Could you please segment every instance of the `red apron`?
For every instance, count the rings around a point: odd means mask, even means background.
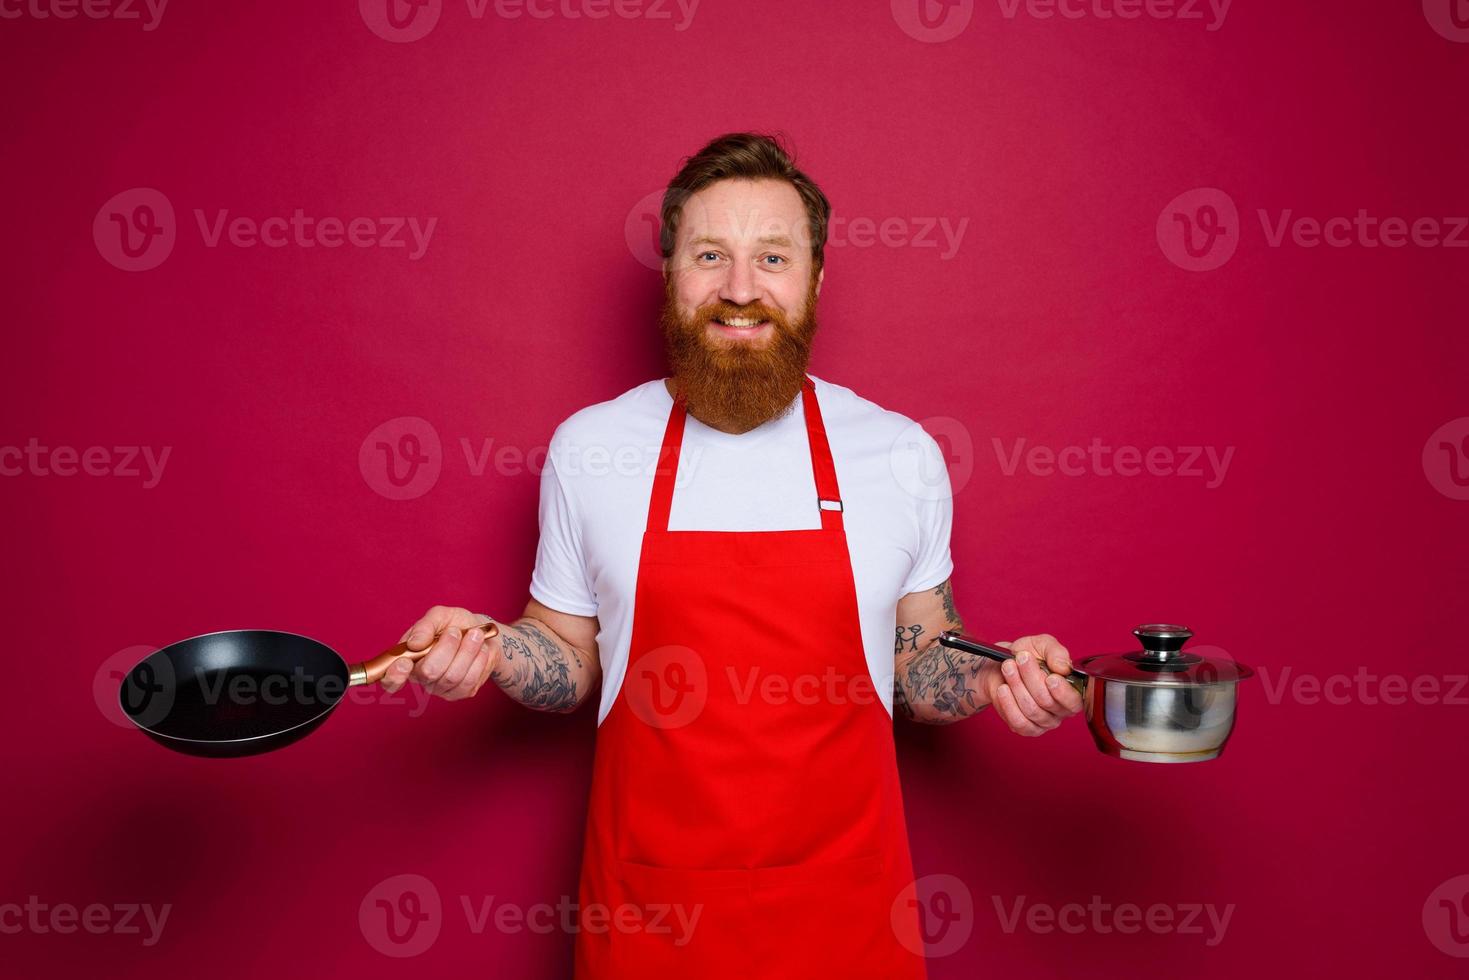
[[[890,716],[876,695],[865,659],[836,475],[813,384],[806,379],[802,398],[821,524],[819,529],[751,532],[667,530],[686,416],[682,398],[670,412],[643,537],[627,675],[598,733],[579,895],[576,976],[585,980],[738,980],[828,977],[906,980],[925,977],[916,909],[899,895],[913,881]]]

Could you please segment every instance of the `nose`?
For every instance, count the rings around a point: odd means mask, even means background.
[[[758,298],[759,292],[755,282],[753,271],[742,262],[732,262],[729,267],[729,271],[720,289],[720,297],[723,301],[736,305],[743,306],[753,302]]]

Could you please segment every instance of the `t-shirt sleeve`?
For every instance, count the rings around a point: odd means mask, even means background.
[[[533,598],[549,608],[573,615],[594,616],[598,610],[595,594],[591,586],[579,526],[571,501],[552,461],[552,455],[548,455],[541,477],[538,517],[540,535],[535,566],[529,590]]]
[[[935,588],[949,578],[953,569],[950,546],[953,511],[952,491],[944,457],[937,443],[925,433],[922,439],[923,452],[930,457],[924,463],[937,477],[914,485],[923,489],[916,499],[918,542],[912,567],[900,594],[905,595]]]

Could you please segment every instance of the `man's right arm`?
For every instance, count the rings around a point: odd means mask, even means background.
[[[452,701],[473,696],[491,679],[514,700],[539,711],[572,712],[591,694],[601,674],[596,645],[598,619],[555,611],[532,598],[520,618],[512,623],[498,623],[499,635],[486,639],[482,628],[491,618],[460,607],[434,606],[402,636],[411,651],[429,650],[415,661],[405,656],[394,663],[381,682],[386,691],[397,691],[411,678],[431,693]]]
[[[579,706],[595,687],[601,673],[596,643],[598,620],[594,617],[578,616],[551,609],[531,598],[521,618],[508,626],[502,626],[498,640],[501,650],[489,674],[498,686],[516,701],[539,710],[569,712]]]

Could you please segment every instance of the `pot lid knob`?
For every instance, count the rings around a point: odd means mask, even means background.
[[[1185,642],[1194,635],[1186,626],[1154,623],[1140,625],[1132,631],[1141,643],[1148,659],[1164,662],[1180,658],[1180,652]]]

